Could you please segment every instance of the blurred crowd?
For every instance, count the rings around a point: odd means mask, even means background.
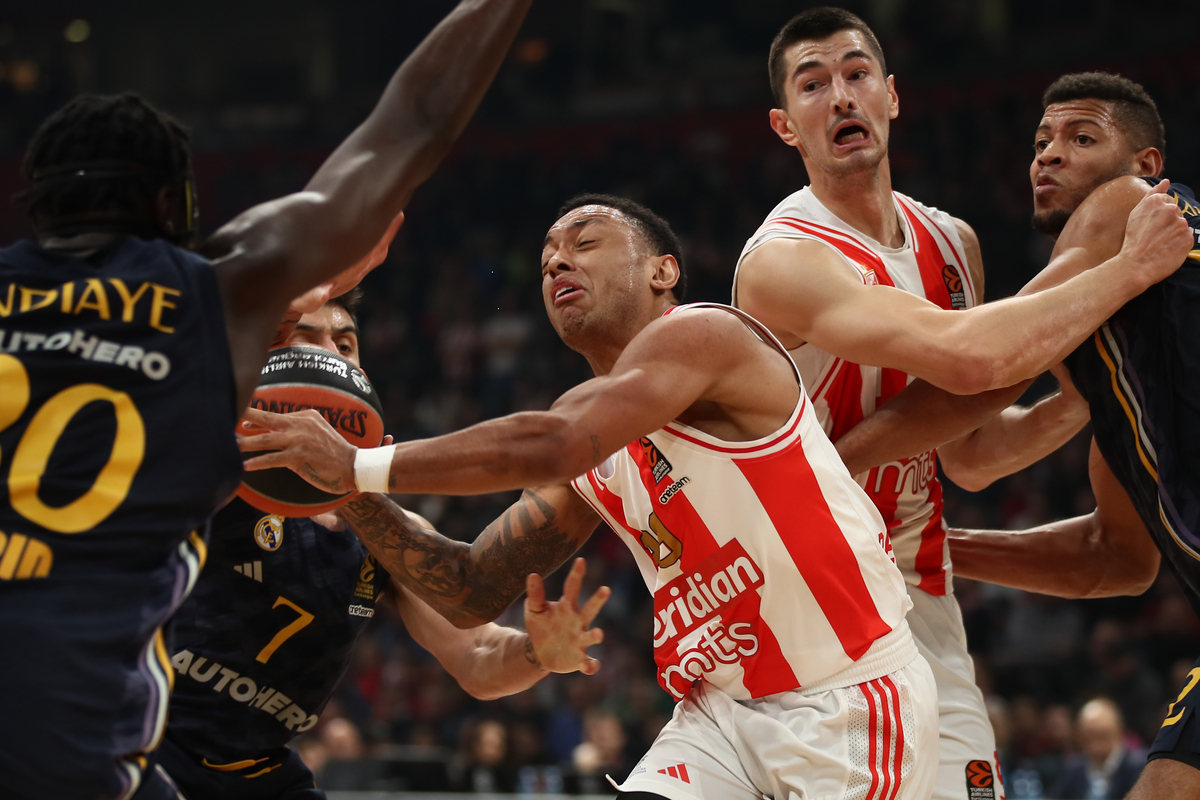
[[[585,361],[562,345],[544,317],[539,286],[539,246],[559,204],[580,191],[633,196],[668,219],[684,239],[691,300],[728,301],[733,268],[743,244],[774,204],[806,183],[802,162],[766,126],[765,41],[790,11],[721,11],[754,4],[694,4],[695,25],[679,27],[683,3],[662,1],[639,34],[621,17],[593,24],[572,61],[559,38],[522,43],[456,154],[414,198],[387,263],[368,278],[361,318],[362,362],[384,400],[387,429],[399,440],[445,433],[508,412],[547,408],[560,393],[590,376]],[[874,2],[848,4],[880,26],[903,111],[891,130],[894,188],[965,219],[979,233],[987,269],[987,300],[1012,295],[1046,262],[1051,245],[1031,230],[1028,168],[1041,91],[1062,69],[1108,66],[1144,83],[1161,106],[1167,129],[1167,175],[1178,182],[1200,181],[1200,154],[1186,145],[1200,123],[1197,72],[1189,24],[1153,29],[1120,2]],[[551,676],[523,694],[488,703],[471,698],[385,613],[379,614],[319,724],[297,746],[329,788],[386,788],[442,781],[467,791],[605,791],[604,773],[622,779],[670,716],[673,703],[655,682],[651,648],[651,600],[624,544],[603,529],[585,546],[589,588],[609,584],[614,592],[598,621],[606,635],[597,676]],[[1200,650],[1200,625],[1167,571],[1142,597],[1070,602],[956,579],[979,684],[988,699],[1010,798],[1117,796]],[[209,230],[255,202],[299,189],[363,106],[366,89],[345,93],[346,102],[295,100],[326,126],[260,104],[222,115],[190,95],[177,95],[183,117],[195,125],[201,208]],[[953,527],[1021,528],[1091,511],[1086,431],[1050,458],[977,494],[946,487],[946,518]],[[73,83],[44,83],[75,63],[43,68],[44,91],[26,91],[0,73],[0,193],[18,189],[17,157],[32,124],[69,95]],[[470,540],[513,501],[510,496],[397,498],[455,539]],[[23,232],[19,213],[0,218],[6,241]],[[636,33],[655,56],[643,64],[625,38]],[[1183,14],[1183,3],[1163,2],[1159,18]],[[1030,390],[1027,402],[1055,388],[1049,377]],[[0,24],[0,68],[13,51]],[[519,603],[499,622],[520,625]],[[741,15],[721,28],[720,14]],[[387,763],[407,764],[399,778]]]

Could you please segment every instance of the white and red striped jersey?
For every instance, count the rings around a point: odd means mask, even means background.
[[[750,699],[843,679],[845,686],[872,679],[904,666],[916,651],[904,618],[910,606],[902,578],[886,546],[885,526],[877,510],[846,470],[821,427],[801,386],[800,398],[787,421],[774,433],[752,442],[727,442],[675,421],[635,441],[572,484],[631,549],[655,603],[654,643],[659,683],[678,700],[685,696],[695,680],[703,679],[738,699]],[[743,312],[713,303],[672,308],[674,314],[698,307],[723,309],[739,316],[755,334],[787,356],[783,348],[766,329]]]
[[[899,249],[888,248],[862,234],[831,213],[807,186],[781,202],[743,248],[738,269],[748,253],[765,242],[778,238],[802,238],[824,242],[840,254],[853,274],[864,283],[892,286],[926,299],[945,309],[963,309],[975,306],[977,299],[958,234],[950,215],[918,203],[901,193],[893,192],[896,208],[903,226],[905,242]],[[884,517],[897,561],[907,582],[936,596],[952,592],[950,556],[943,513],[942,489],[937,476],[936,450],[883,465],[856,477]],[[835,441],[908,384],[912,377],[897,370],[852,363],[807,343],[791,351],[804,379],[824,431]],[[737,275],[735,271],[733,305],[737,305]]]

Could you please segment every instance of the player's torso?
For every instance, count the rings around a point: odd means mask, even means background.
[[[1090,404],[1094,438],[1107,463],[1124,488],[1187,593],[1194,609],[1200,614],[1200,346],[1200,264],[1190,257],[1178,271],[1128,303],[1066,359],[1074,383]],[[1186,186],[1172,183],[1172,189],[1200,244],[1200,205]]]
[[[976,299],[958,235],[950,216],[895,193],[896,209],[904,230],[905,244],[900,248],[887,248],[861,234],[832,214],[807,188],[785,199],[771,214],[747,244],[741,256],[771,238],[805,238],[824,242],[838,252],[854,275],[866,285],[889,285],[926,299],[948,310],[974,307]],[[937,596],[951,591],[951,567],[942,514],[942,492],[937,476],[936,452],[931,450],[920,455],[883,465],[856,477],[880,511],[886,523],[898,563],[907,582]],[[824,431],[835,441],[907,386],[910,377],[901,371],[851,363],[809,343],[790,351],[799,368]]]
[[[866,496],[846,472],[803,393],[790,419],[774,433],[754,442],[728,443],[676,422],[631,444],[573,484],[630,548],[655,599],[654,643],[660,683],[679,700],[695,680],[703,678],[737,698],[759,697],[820,682],[851,666],[880,638],[901,624],[908,605],[900,575],[885,548],[882,520]]]
[[[222,310],[211,265],[199,257],[163,242],[128,238],[92,262],[21,242],[0,251],[0,475],[8,488],[0,510],[0,623],[10,652],[21,652],[32,681],[54,682],[64,703],[89,694],[98,731],[78,735],[104,737],[116,751],[130,752],[151,744],[161,726],[169,675],[157,630],[194,581],[203,559],[203,535],[208,515],[234,490],[241,465],[233,436],[236,402]]]
[[[279,746],[312,726],[348,663],[356,640],[371,618],[388,578],[352,532],[328,530],[307,519],[294,519],[265,514],[236,499],[214,517],[209,561],[194,591],[171,623],[172,661],[178,671],[168,735],[179,746],[216,764],[236,761]]]

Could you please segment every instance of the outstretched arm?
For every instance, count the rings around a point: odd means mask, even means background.
[[[460,629],[494,621],[525,589],[528,574],[547,575],[563,564],[590,536],[600,522],[594,511],[568,485],[526,490],[519,500],[469,544],[448,539],[379,493],[359,495],[339,508],[339,513],[392,577]]]
[[[1130,299],[1178,268],[1192,246],[1191,232],[1165,188],[1155,187],[1131,213],[1120,218],[1118,231],[1126,232],[1124,248],[1089,264],[1094,270],[1063,268],[1078,273],[1062,284],[1028,296],[1007,299],[963,311],[948,311],[897,288],[863,284],[826,244],[805,240],[776,239],[765,243],[746,256],[738,280],[739,304],[774,331],[789,348],[807,342],[850,362],[898,369],[956,394],[974,394],[1008,386],[1033,377],[1057,363]],[[1091,256],[1085,246],[1056,256],[1072,263]]]
[[[377,244],[418,185],[430,176],[467,123],[497,71],[529,7],[530,0],[463,0],[402,64],[369,117],[331,155],[301,192],[251,208],[218,231],[201,251],[215,261],[243,401],[256,382],[264,350],[291,299],[335,276],[363,257]]]
[[[392,596],[409,632],[418,643],[432,654],[469,694],[481,700],[490,700],[524,691],[552,672],[595,674],[600,663],[587,655],[587,648],[604,640],[601,630],[588,627],[610,594],[607,587],[601,587],[581,609],[578,602],[585,570],[583,559],[577,559],[568,576],[561,601],[548,602],[539,577],[529,576],[533,589],[525,605],[526,632],[490,623],[470,630],[460,630],[395,580],[391,585]]]
[[[1153,583],[1159,568],[1160,554],[1123,488],[1112,473],[1093,441],[1088,469],[1098,508],[1091,514],[1023,531],[981,531],[950,529],[950,549],[956,575],[1033,592],[1069,598],[1089,598],[1141,594]]]

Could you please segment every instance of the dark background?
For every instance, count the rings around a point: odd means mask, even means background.
[[[563,347],[544,319],[538,289],[538,245],[560,202],[582,190],[632,195],[664,215],[684,238],[693,298],[726,301],[736,255],[770,208],[806,182],[802,162],[767,127],[766,49],[779,25],[807,4],[772,0],[732,3],[709,0],[582,0],[536,4],[505,66],[452,158],[414,198],[388,263],[369,278],[362,318],[362,361],[385,399],[389,430],[401,439],[446,432],[508,411],[541,408],[589,374],[583,360]],[[9,0],[0,10],[0,199],[21,189],[20,154],[39,121],[77,92],[138,90],[192,128],[204,229],[209,232],[254,203],[300,189],[327,153],[367,114],[396,65],[454,4],[438,1],[213,0],[205,4],[140,1]],[[1199,167],[1191,142],[1200,110],[1194,6],[1169,0],[1149,6],[1115,0],[872,1],[846,4],[876,27],[901,99],[901,116],[892,126],[891,161],[895,188],[967,220],[983,242],[989,300],[1012,294],[1046,262],[1050,244],[1030,230],[1028,168],[1041,91],[1062,72],[1105,68],[1141,81],[1158,101],[1167,126],[1167,176],[1188,185]],[[523,695],[494,703],[472,702],[392,619],[379,621],[305,751],[309,758],[397,753],[396,745],[454,749],[463,786],[553,783],[555,771],[568,776],[575,746],[586,738],[615,763],[638,757],[671,711],[667,696],[654,684],[649,639],[649,598],[623,545],[602,531],[588,545],[590,583],[609,582],[616,592],[600,622],[608,633],[597,678],[553,677]],[[1074,743],[1070,716],[1083,700],[1110,695],[1126,712],[1130,745],[1147,744],[1198,650],[1197,622],[1166,572],[1141,598],[1070,603],[957,580],[980,683],[992,707],[1011,797],[1035,796],[1052,782]],[[1047,460],[978,494],[947,489],[947,518],[954,526],[1022,527],[1091,510],[1086,433]],[[449,535],[470,539],[512,499],[508,497],[405,499]],[[475,769],[489,758],[475,747],[481,720],[499,720],[507,737],[503,769]],[[3,200],[0,242],[29,234],[21,209]],[[332,782],[371,772],[333,766]]]

